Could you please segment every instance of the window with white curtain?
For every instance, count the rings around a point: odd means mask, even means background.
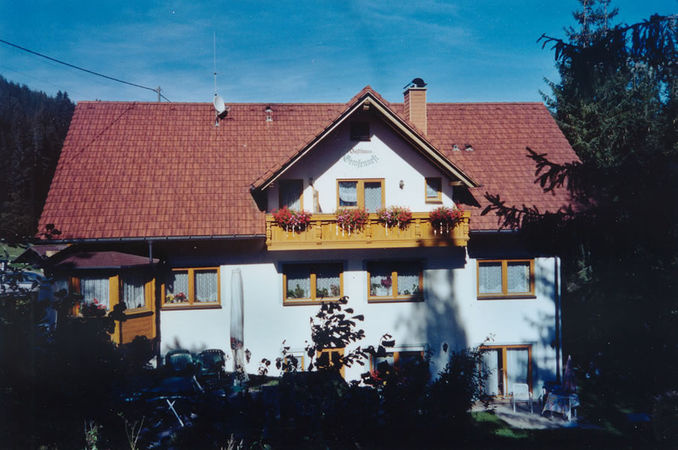
[[[220,282],[219,277],[220,272],[218,267],[208,268],[179,268],[173,269],[166,279],[163,298],[163,307],[167,308],[178,307],[212,307],[220,305]]]
[[[213,270],[195,270],[195,302],[200,303],[213,303],[218,301],[218,277],[217,270],[211,269]]]
[[[144,308],[146,304],[145,285],[148,280],[148,276],[143,273],[143,271],[135,272],[124,272],[121,278],[122,278],[122,299],[125,303],[127,309],[133,309]]]
[[[368,301],[393,300],[399,301],[412,300],[416,301],[423,299],[423,275],[421,262],[417,261],[375,261],[367,263],[368,286],[369,288],[368,295]]]
[[[477,290],[479,299],[488,298],[533,298],[535,293],[534,284],[534,259],[519,260],[477,260]]]
[[[299,210],[303,209],[302,202],[303,184],[303,180],[299,179],[291,179],[289,180],[280,180],[279,185],[279,207],[281,208],[286,207],[291,210]]]
[[[342,286],[342,276],[343,266],[339,263],[316,263],[312,264],[283,264],[283,274],[284,304],[292,304],[302,302],[330,300],[335,300],[341,297],[343,291]]]
[[[337,180],[338,204],[338,208],[363,208],[368,212],[373,213],[383,206],[384,202],[384,179],[359,179],[357,180]]]
[[[93,303],[95,299],[99,304],[104,305],[108,310],[110,305],[109,290],[109,277],[93,276],[80,277],[80,292],[83,297],[83,302],[88,303]]]
[[[531,345],[498,345],[496,346],[481,346],[482,355],[481,366],[485,376],[483,386],[483,390],[487,395],[496,396],[508,396],[513,390],[513,385],[518,383],[531,385]]]

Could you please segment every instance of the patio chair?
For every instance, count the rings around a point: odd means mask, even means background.
[[[520,401],[528,402],[530,406],[530,412],[533,413],[533,400],[532,393],[530,392],[528,384],[522,383],[515,383],[512,387],[513,389],[511,395],[513,411],[516,412],[516,403]]]
[[[196,358],[199,366],[199,370],[198,375],[203,384],[206,384],[208,388],[212,389],[218,386],[225,376],[224,368],[225,366],[225,353],[219,349],[207,349],[198,354]]]
[[[185,373],[192,372],[195,367],[193,358],[191,354],[188,350],[177,349],[168,352],[165,357],[165,364],[170,371],[176,373]]]

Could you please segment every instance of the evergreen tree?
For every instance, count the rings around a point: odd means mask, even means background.
[[[46,198],[73,112],[74,106],[66,93],[58,92],[56,97],[49,97],[45,93],[32,91],[26,86],[12,83],[0,76],[0,240],[19,241],[36,233],[37,222]]]
[[[508,206],[496,195],[486,194],[491,203],[484,213],[493,211],[502,217],[506,226],[522,226],[528,236],[535,232],[553,244],[552,248],[564,257],[567,284],[564,302],[565,352],[571,353],[591,379],[599,382],[597,389],[601,395],[609,394],[608,403],[622,392],[627,401],[633,392],[642,406],[653,395],[676,387],[678,376],[678,256],[678,210],[673,203],[678,196],[678,16],[665,17],[654,15],[650,19],[631,25],[610,23],[617,12],[605,0],[580,0],[584,8],[574,14],[579,29],[568,29],[566,41],[542,35],[543,45],[552,45],[560,78],[559,82],[549,82],[553,94],[544,98],[580,160],[569,164],[553,164],[546,154],[527,149],[537,166],[537,180],[547,191],[562,187],[569,189],[573,199],[573,208],[545,215],[533,208]]]

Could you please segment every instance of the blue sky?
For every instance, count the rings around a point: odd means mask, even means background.
[[[552,52],[535,42],[542,33],[563,38],[563,27],[574,24],[571,13],[580,6],[576,0],[349,1],[296,0],[258,1],[91,1],[0,1],[0,39],[116,78],[151,87],[160,86],[169,100],[210,102],[214,94],[213,67],[213,36],[216,32],[217,89],[227,102],[345,102],[364,86],[369,84],[390,101],[401,101],[403,85],[417,76],[428,82],[428,101],[542,101],[538,90],[548,90],[543,78],[557,79]],[[10,80],[53,95],[59,90],[68,92],[72,100],[116,100],[156,101],[156,93],[95,77],[25,53],[0,43],[0,74]],[[678,12],[678,0],[612,0],[621,11],[617,21],[631,23],[647,18],[653,13],[670,14]]]

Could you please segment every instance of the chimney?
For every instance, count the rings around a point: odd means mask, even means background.
[[[427,118],[426,95],[426,83],[420,78],[416,78],[405,86],[404,99],[405,117],[425,134],[427,133]]]

